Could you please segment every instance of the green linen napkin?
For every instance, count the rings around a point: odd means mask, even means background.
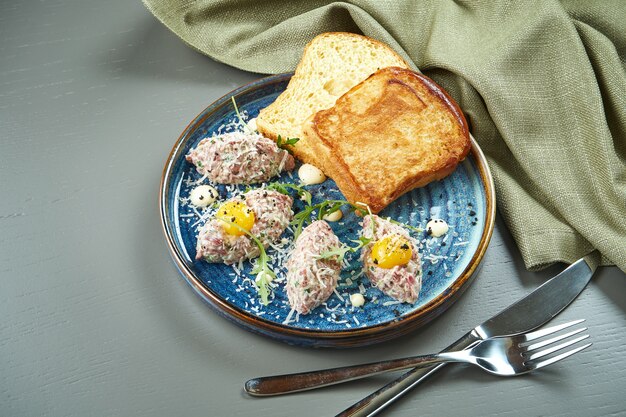
[[[473,134],[486,155],[495,180],[498,208],[518,245],[527,268],[535,270],[559,261],[570,262],[589,254],[603,264],[614,264],[626,272],[626,1],[564,1],[548,0],[526,1],[398,1],[354,0],[332,3],[322,1],[190,0],[142,0],[153,14],[190,46],[219,61],[248,71],[270,73],[293,71],[307,42],[320,32],[347,31],[361,33],[386,43],[452,94],[466,114]]]

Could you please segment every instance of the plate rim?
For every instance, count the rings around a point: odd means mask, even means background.
[[[236,88],[213,101],[196,116],[183,130],[176,141],[169,154],[162,172],[159,191],[159,210],[162,230],[171,256],[178,270],[185,280],[203,300],[220,315],[252,331],[293,344],[299,344],[328,347],[349,347],[382,342],[408,333],[422,326],[442,314],[457,300],[473,281],[492,237],[495,221],[496,203],[494,182],[485,155],[470,132],[471,150],[468,156],[473,158],[485,190],[485,225],[478,245],[466,267],[450,286],[418,310],[409,313],[397,319],[369,326],[342,330],[304,329],[270,321],[252,314],[224,300],[205,285],[189,268],[174,241],[173,226],[168,223],[167,194],[170,174],[176,161],[175,156],[180,148],[188,139],[190,134],[218,109],[233,97],[243,94],[256,87],[289,80],[294,73],[283,73],[257,79]]]

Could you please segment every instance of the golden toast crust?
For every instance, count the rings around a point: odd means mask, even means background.
[[[469,130],[464,115],[456,103],[433,81],[418,73],[404,68],[388,67],[378,71],[351,89],[339,99],[333,107],[313,114],[303,125],[304,136],[318,158],[322,170],[335,181],[346,198],[353,203],[360,202],[368,204],[373,213],[377,213],[398,197],[408,191],[449,175],[470,150]]]

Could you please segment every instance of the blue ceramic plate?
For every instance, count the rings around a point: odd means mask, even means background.
[[[343,347],[363,345],[384,341],[411,331],[438,316],[453,303],[468,285],[487,247],[494,225],[495,201],[491,177],[483,155],[473,138],[471,153],[449,177],[404,195],[379,214],[424,229],[430,217],[445,219],[451,228],[444,237],[433,238],[422,232],[410,232],[421,244],[423,283],[418,301],[414,304],[400,304],[370,285],[368,279],[361,273],[358,258],[348,259],[350,266],[344,269],[337,291],[326,303],[304,317],[291,312],[284,289],[282,260],[289,249],[291,233],[286,230],[282,246],[268,251],[274,260],[273,267],[280,277],[275,283],[272,302],[267,306],[261,306],[249,273],[251,264],[245,261],[240,268],[194,260],[197,230],[211,214],[195,210],[188,202],[190,191],[202,180],[194,167],[185,160],[185,155],[205,137],[235,129],[237,118],[231,100],[232,95],[246,118],[256,117],[260,109],[269,105],[287,87],[291,74],[283,74],[262,79],[241,87],[212,104],[190,123],[176,143],[166,163],[161,184],[160,203],[163,229],[173,258],[182,275],[200,296],[219,313],[248,329],[292,344]],[[339,239],[346,242],[357,237],[360,218],[345,210],[343,220],[331,224]],[[332,179],[322,184],[308,187],[315,201],[343,198]],[[361,308],[352,307],[349,298],[356,292],[363,293],[367,303]],[[238,190],[233,186],[218,186],[222,201]],[[275,181],[298,183],[297,173],[284,174]],[[298,211],[304,203],[296,201],[294,211]]]

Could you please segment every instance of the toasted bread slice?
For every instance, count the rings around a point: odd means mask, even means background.
[[[449,175],[470,150],[470,141],[467,123],[458,105],[432,80],[411,70],[391,66],[378,71],[343,95],[332,108],[318,112],[307,120],[303,126],[304,136],[321,163],[320,168],[335,181],[347,200],[353,203],[360,202],[368,204],[372,212],[377,213],[405,192]]]
[[[357,34],[340,32],[323,33],[315,38],[305,47],[303,55],[287,88],[271,105],[261,111],[256,121],[259,132],[275,141],[280,134],[284,138],[300,138],[300,141],[290,149],[299,160],[318,166],[318,159],[302,135],[302,124],[309,117],[318,111],[332,107],[337,99],[354,86],[379,69],[390,66],[409,68],[408,64],[391,48],[380,42]]]

